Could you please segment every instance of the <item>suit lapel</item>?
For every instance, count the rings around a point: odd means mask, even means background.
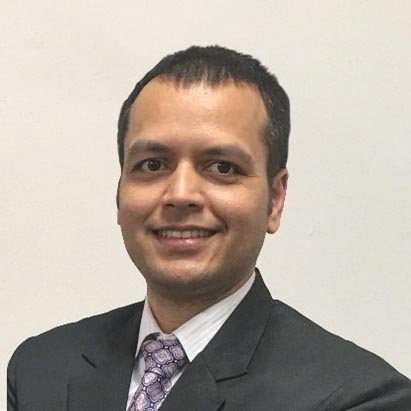
[[[205,348],[186,369],[171,391],[161,407],[161,411],[178,411],[184,409],[194,409],[198,411],[215,411],[221,409],[224,403],[224,399],[218,391],[218,381],[232,379],[246,374],[249,365],[266,326],[273,301],[270,294],[263,281],[258,270],[255,281],[249,292],[215,336]]]
[[[225,398],[219,393],[218,382],[238,377],[247,373],[248,366],[264,331],[272,304],[271,296],[257,270],[256,279],[250,291],[215,336],[205,348],[186,369],[171,391],[161,407],[161,411],[179,411],[183,409],[194,409],[198,411],[216,411],[222,408]],[[107,410],[126,410],[129,385],[135,357],[135,353],[143,304],[139,304],[130,318],[119,325],[111,327],[111,334],[99,338],[105,342],[82,353],[87,370],[69,383],[68,396],[68,411]]]
[[[220,409],[224,402],[224,400],[218,392],[214,376],[210,372],[202,358],[199,355],[187,368],[184,372],[181,377],[173,387],[171,391],[161,406],[161,411],[178,411],[185,410],[208,411],[212,411]]]
[[[270,313],[273,301],[269,292],[264,283],[258,270],[256,270],[256,278],[252,287],[247,295],[234,311],[227,321],[201,354],[217,381],[229,379],[245,374],[266,326]]]
[[[99,339],[104,342],[81,353],[87,368],[85,372],[70,381],[68,389],[68,411],[108,410],[125,410],[127,401],[129,387],[134,361],[139,327],[143,305],[139,304],[132,315],[124,321],[111,327],[109,333]]]

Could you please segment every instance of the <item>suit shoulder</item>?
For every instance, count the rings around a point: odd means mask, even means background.
[[[78,321],[58,326],[40,334],[29,338],[24,341],[18,346],[10,360],[9,367],[13,365],[21,355],[34,352],[38,354],[49,354],[54,351],[59,351],[63,347],[66,349],[71,346],[78,348],[82,346],[86,346],[91,343],[97,343],[99,338],[103,335],[108,335],[114,330],[118,329],[122,324],[127,322],[131,317],[143,311],[143,302],[132,304],[103,313],[84,318]]]
[[[124,334],[124,330],[136,330],[143,307],[143,303],[137,303],[57,327],[26,340],[16,349],[9,362],[7,370],[8,408],[17,410],[17,402],[22,401],[29,404],[33,401],[41,400],[39,396],[46,392],[51,394],[56,398],[64,398],[66,394],[66,387],[69,380],[90,367],[82,354],[90,349],[103,347],[110,344]]]
[[[271,352],[276,365],[281,367],[285,373],[292,372],[297,385],[306,386],[312,384],[311,391],[320,390],[326,399],[323,405],[325,409],[345,409],[353,407],[357,404],[363,403],[375,407],[370,409],[389,409],[384,407],[388,404],[405,404],[408,408],[392,408],[396,410],[411,409],[411,381],[396,370],[382,358],[351,342],[331,333],[287,305],[279,301],[274,301],[270,319],[266,332],[265,341],[273,347]]]
[[[303,355],[309,355],[312,361],[317,358],[322,363],[338,364],[341,368],[345,366],[351,368],[354,364],[358,365],[364,362],[364,365],[385,368],[391,366],[381,358],[354,343],[328,331],[291,307],[281,301],[275,300],[272,310],[270,322],[270,328],[276,332],[281,329],[281,334],[291,344],[290,348],[299,352]]]

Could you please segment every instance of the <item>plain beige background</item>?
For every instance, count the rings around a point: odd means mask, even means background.
[[[116,122],[120,106],[138,79],[164,55],[193,44],[221,44],[255,55],[276,74],[292,99],[292,128],[289,168],[291,177],[282,227],[278,235],[268,238],[258,264],[274,296],[284,300],[326,328],[381,355],[406,375],[411,376],[411,217],[411,46],[411,3],[407,1],[204,1],[117,1],[77,0],[69,1],[1,1],[0,52],[1,270],[0,306],[1,318],[0,363],[2,371],[0,385],[5,388],[5,371],[9,357],[21,340],[50,328],[141,299],[145,293],[144,283],[126,254],[116,222],[115,193],[119,170],[116,151]],[[5,406],[4,390],[0,391],[0,408]]]

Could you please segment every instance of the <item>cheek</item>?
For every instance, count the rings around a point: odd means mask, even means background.
[[[126,226],[134,221],[139,221],[145,218],[155,208],[158,203],[158,195],[155,190],[142,190],[135,187],[127,187],[120,189],[119,196],[118,224]]]
[[[231,194],[226,191],[215,192],[213,197],[212,211],[216,214],[232,228],[238,231],[244,232],[250,230],[254,232],[259,231],[265,232],[268,220],[267,207],[267,194],[261,190],[247,190],[237,190]]]

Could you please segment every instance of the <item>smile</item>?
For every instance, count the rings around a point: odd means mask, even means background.
[[[213,231],[200,229],[198,230],[176,230],[161,229],[163,230],[158,230],[154,232],[160,237],[163,238],[186,239],[201,238],[208,237],[212,236],[215,232]]]

